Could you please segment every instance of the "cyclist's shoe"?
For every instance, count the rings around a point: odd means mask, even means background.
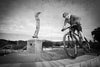
[[[38,38],[38,36],[31,36],[34,38]]]

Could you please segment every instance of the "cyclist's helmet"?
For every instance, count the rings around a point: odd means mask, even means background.
[[[70,14],[66,12],[64,12],[63,15],[64,18],[70,18]]]

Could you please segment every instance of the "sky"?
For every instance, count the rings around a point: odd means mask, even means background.
[[[35,31],[36,23],[34,15],[38,12],[43,12],[39,15],[40,19],[40,24],[39,39],[51,40],[56,41],[62,41],[62,38],[64,34],[68,32],[68,30],[64,31],[66,32],[61,32],[62,26],[63,28],[64,18],[62,16],[63,13],[66,12],[70,13],[77,16],[81,18],[80,22],[82,26],[83,30],[83,35],[87,37],[88,40],[90,40],[92,39],[91,32],[92,31],[96,28],[100,26],[100,22],[99,24],[100,18],[99,20],[100,14],[100,10],[99,6],[100,2],[99,0],[0,0],[0,39],[17,40],[25,40],[32,39],[32,37]]]

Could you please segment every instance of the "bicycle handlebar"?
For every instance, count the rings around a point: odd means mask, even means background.
[[[60,31],[63,31],[71,27],[66,27],[68,28],[64,28]]]
[[[60,31],[63,31],[76,25],[76,24],[73,25],[66,28],[64,28]]]

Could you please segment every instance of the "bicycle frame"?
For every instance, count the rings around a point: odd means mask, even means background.
[[[85,44],[83,44],[83,39],[81,39],[80,35],[76,33],[71,30],[71,27],[68,27],[62,30],[63,32],[64,30],[69,29],[69,32],[66,33],[63,38],[64,49],[69,57],[74,58],[76,57],[78,52],[78,47],[77,49],[78,46],[83,48],[87,53],[89,49],[89,45],[86,38],[85,39],[86,43],[85,41]],[[68,37],[68,45],[67,46],[71,47],[73,49],[74,53],[70,53],[68,50],[68,47],[66,50],[66,37]],[[74,45],[74,47],[72,46],[70,45]],[[70,42],[71,40],[72,42],[73,43]],[[79,41],[78,39],[79,37]],[[77,37],[78,37],[78,38],[77,39]],[[75,41],[74,42],[74,40],[75,40]]]

